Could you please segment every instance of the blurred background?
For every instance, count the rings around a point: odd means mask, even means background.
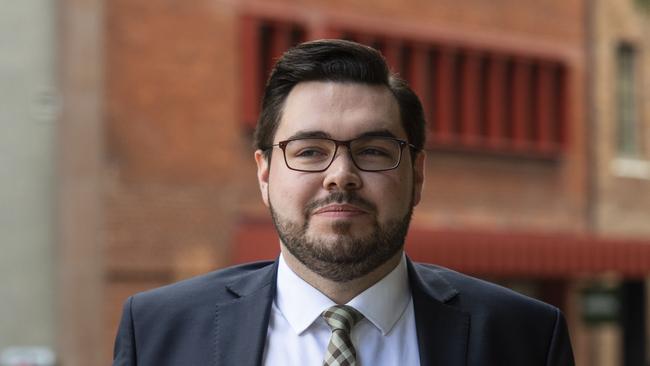
[[[648,276],[650,272],[650,0],[301,0],[0,0],[0,309],[0,365],[109,365],[122,302],[131,294],[236,263],[278,256],[277,238],[257,187],[251,140],[263,85],[274,60],[292,44],[316,38],[346,38],[380,48],[394,71],[407,79],[423,100],[428,120],[427,170],[423,201],[416,209],[406,248],[414,260],[432,262],[494,281],[561,307],[567,316],[578,365],[649,365]]]

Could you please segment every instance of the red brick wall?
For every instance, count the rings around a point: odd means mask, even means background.
[[[232,12],[215,5],[214,1],[174,1],[118,0],[106,2],[106,88],[105,135],[107,148],[106,163],[105,227],[107,263],[107,348],[111,346],[121,303],[128,294],[209,270],[227,264],[230,237],[234,220],[237,216],[238,200],[243,193],[240,182],[254,178],[254,174],[245,175],[240,168],[250,144],[239,134],[236,26],[236,18]]]
[[[505,1],[321,1],[247,1],[233,2],[200,0],[182,1],[113,0],[106,2],[106,45],[105,136],[107,148],[105,159],[105,229],[107,262],[107,350],[111,345],[122,300],[130,293],[229,264],[231,239],[237,220],[243,217],[267,218],[256,184],[250,137],[241,128],[239,19],[243,13],[302,19],[317,27],[326,19],[377,29],[389,27],[400,33],[523,51],[546,52],[561,58],[570,69],[571,128],[569,150],[559,160],[547,161],[429,151],[424,199],[416,213],[415,224],[424,226],[492,228],[517,228],[541,230],[581,230],[584,226],[584,142],[582,73],[584,17],[582,1],[547,0]]]

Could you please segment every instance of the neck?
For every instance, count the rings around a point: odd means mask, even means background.
[[[376,283],[392,271],[400,262],[403,253],[401,250],[387,261],[369,273],[359,278],[344,282],[332,281],[317,274],[308,268],[288,251],[282,243],[282,255],[289,268],[295,272],[298,276],[325,295],[337,304],[345,304],[358,295]]]

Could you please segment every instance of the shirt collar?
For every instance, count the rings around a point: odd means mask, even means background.
[[[409,286],[405,255],[402,255],[401,261],[391,272],[375,284],[351,300],[346,304],[353,307],[363,314],[371,323],[381,331],[382,335],[387,335],[397,322],[410,302],[411,298]],[[332,300],[303,280],[288,267],[281,254],[279,261],[275,304],[297,335],[304,332],[314,321],[318,319],[323,311],[335,304]]]

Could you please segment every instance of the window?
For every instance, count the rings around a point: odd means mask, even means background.
[[[325,35],[330,38],[349,39],[375,47],[383,53],[392,69],[404,78],[421,98],[429,125],[428,149],[440,149],[490,151],[509,154],[554,157],[561,153],[566,141],[567,117],[567,68],[561,61],[486,49],[475,49],[459,45],[402,38],[394,35],[370,34],[342,27],[326,26]],[[306,25],[252,18],[244,18],[244,106],[245,126],[254,127],[259,107],[259,97],[271,64],[290,45],[306,40],[308,34],[312,34]]]
[[[616,126],[617,152],[619,156],[626,157],[637,157],[641,154],[639,141],[641,134],[639,128],[636,81],[636,50],[631,44],[623,43],[618,46],[616,53]]]

